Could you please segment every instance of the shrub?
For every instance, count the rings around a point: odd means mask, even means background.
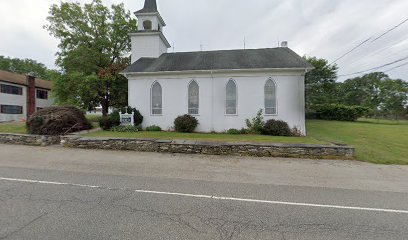
[[[134,118],[134,125],[137,126],[141,125],[143,121],[144,118],[138,110],[129,106],[127,107],[126,107],[119,109],[116,110],[111,113],[110,116],[119,122],[120,125],[120,116],[119,112],[121,112],[123,114],[127,112],[128,113],[133,112]]]
[[[134,126],[116,126],[111,128],[111,131],[118,132],[138,132],[140,131],[140,127]]]
[[[112,128],[120,125],[120,123],[119,119],[115,118],[111,116],[104,116],[99,119],[99,126],[104,130],[110,130]]]
[[[154,132],[157,131],[155,132],[162,131],[162,129],[158,126],[156,125],[153,125],[148,127],[147,126],[146,131]]]
[[[240,130],[234,129],[230,129],[226,132],[228,133],[226,134],[237,135],[241,134]]]
[[[242,128],[240,131],[240,134],[248,134],[248,130],[246,128]]]
[[[76,107],[64,106],[56,106],[43,109],[36,112],[29,118],[26,124],[29,134],[46,135],[63,135],[75,132],[84,130],[88,130],[93,127],[85,117],[84,113]]]
[[[262,132],[264,124],[263,115],[263,111],[264,110],[260,109],[257,114],[252,120],[246,119],[246,124],[248,128],[248,130],[247,128],[248,133],[257,134],[263,133]]]
[[[87,118],[89,122],[94,123],[98,123],[100,119],[102,116],[98,115],[86,115],[86,119]]]
[[[176,132],[193,132],[198,125],[198,121],[195,117],[185,114],[187,115],[180,116],[176,118],[174,122]]]
[[[278,120],[271,119],[273,120],[268,120],[265,124],[263,128],[263,132],[262,133],[266,135],[277,136],[292,136],[292,134],[291,129],[290,129],[288,124],[284,121]]]
[[[348,106],[340,104],[324,104],[322,105],[317,105],[315,108],[316,114],[316,118],[319,119],[327,120],[348,121],[355,121],[359,118],[365,116],[369,113],[370,109],[365,107],[357,106]]]

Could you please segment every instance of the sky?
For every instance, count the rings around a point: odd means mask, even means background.
[[[408,57],[408,21],[397,28],[376,40],[375,39],[402,22],[408,18],[408,0],[402,0],[211,0],[157,0],[160,12],[167,25],[163,30],[172,47],[169,52],[199,51],[202,47],[203,51],[229,49],[243,49],[245,41],[246,48],[268,48],[277,47],[279,42],[288,40],[290,48],[302,56],[314,56],[327,59],[330,63],[365,41],[362,45],[346,56],[338,61],[340,81],[363,74],[347,75],[381,66]],[[35,59],[51,68],[55,68],[55,54],[58,50],[58,42],[44,28],[50,5],[61,1],[59,0],[0,0],[0,55],[11,57]],[[406,63],[407,65],[386,72],[392,77],[408,80],[408,59],[377,70],[386,71]],[[107,5],[123,3],[129,11],[134,12],[142,8],[145,0],[102,0]],[[76,0],[81,3],[89,3],[91,0]]]

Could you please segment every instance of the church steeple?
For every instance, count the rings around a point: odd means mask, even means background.
[[[167,52],[167,49],[171,47],[163,33],[163,27],[166,25],[159,12],[158,11],[157,4],[156,0],[145,0],[144,7],[140,10],[134,13],[138,20],[138,31],[130,34],[131,38],[132,46],[132,63],[143,57],[153,58],[157,58],[162,54]]]
[[[158,13],[156,0],[145,0],[144,8],[136,12],[137,13]]]
[[[166,25],[159,12],[158,12],[156,0],[145,0],[144,8],[134,13],[138,19],[139,25],[139,30],[144,30],[149,31],[151,30],[162,31],[162,28]]]

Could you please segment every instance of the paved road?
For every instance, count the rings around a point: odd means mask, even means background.
[[[204,239],[388,239],[408,239],[408,166],[386,166],[347,161],[328,161],[218,157],[212,156],[169,155],[146,153],[77,150],[54,147],[41,148],[20,146],[0,145],[0,239]]]

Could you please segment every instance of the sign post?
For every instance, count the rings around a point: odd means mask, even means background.
[[[122,112],[121,111],[119,112],[120,116],[120,120],[121,126],[134,126],[134,119],[133,112],[129,113],[127,113],[127,109],[125,114],[120,113]]]

